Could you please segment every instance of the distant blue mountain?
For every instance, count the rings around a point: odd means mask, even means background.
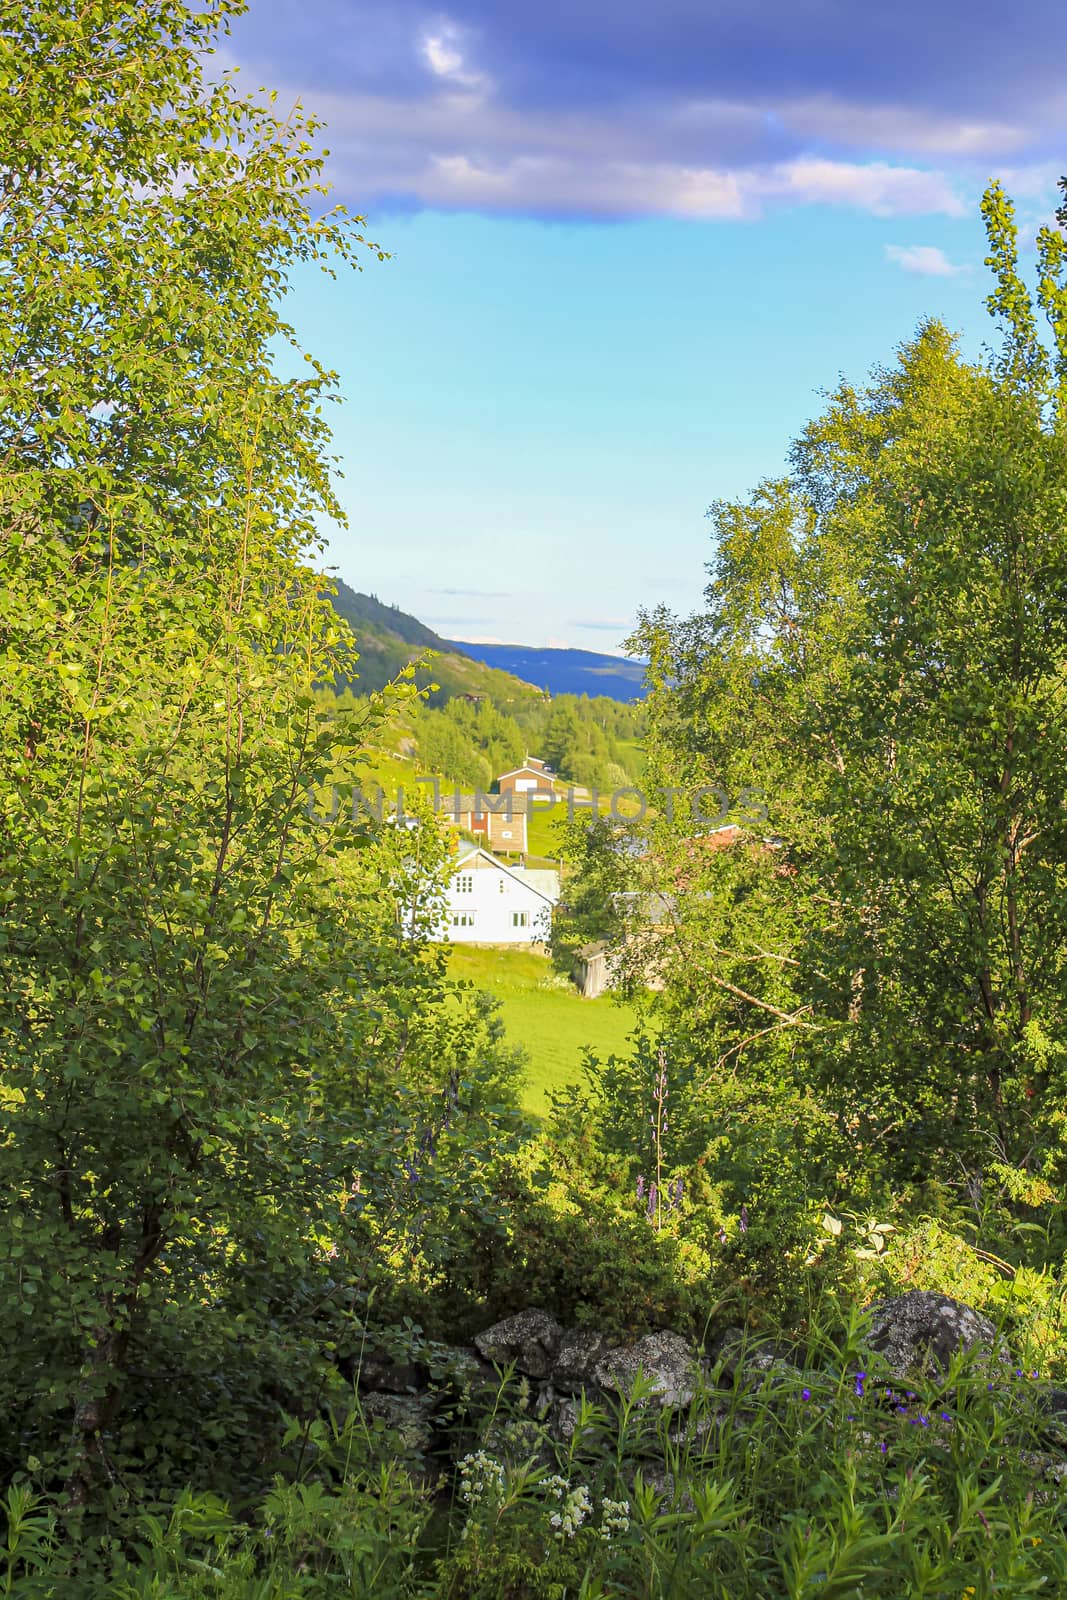
[[[508,672],[552,693],[610,697],[623,702],[631,702],[644,697],[646,663],[578,649],[540,648],[508,644],[485,644],[448,640],[448,648],[491,666]]]

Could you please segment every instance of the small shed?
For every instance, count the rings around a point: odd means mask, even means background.
[[[603,941],[596,941],[581,947],[574,958],[573,978],[579,993],[585,998],[597,998],[610,987],[612,977],[608,960],[608,949]]]

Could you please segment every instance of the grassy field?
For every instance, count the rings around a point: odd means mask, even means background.
[[[449,969],[453,977],[470,979],[500,1000],[508,1042],[524,1047],[530,1063],[525,1081],[524,1104],[535,1113],[547,1111],[550,1092],[578,1079],[583,1050],[590,1046],[601,1058],[627,1052],[627,1039],[637,1020],[633,1009],[606,996],[593,1000],[584,999],[556,973],[547,957],[529,951],[456,945],[449,950]]]

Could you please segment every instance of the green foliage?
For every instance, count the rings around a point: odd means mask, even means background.
[[[92,1575],[73,1570],[54,1542],[52,1507],[22,1487],[7,1496],[6,1593],[19,1600],[62,1595],[79,1600],[104,1592],[129,1600],[321,1600],[329,1596],[379,1594],[403,1600],[558,1600],[568,1595],[653,1597],[738,1596],[742,1600],[793,1600],[824,1595],[877,1597],[1056,1593],[1066,1578],[1060,1497],[1042,1469],[1050,1459],[1033,1377],[1025,1368],[1002,1374],[991,1387],[987,1362],[957,1356],[948,1371],[903,1388],[870,1357],[859,1363],[858,1323],[813,1325],[802,1350],[803,1374],[782,1364],[729,1377],[717,1367],[686,1418],[648,1404],[649,1384],[641,1378],[611,1411],[582,1404],[569,1446],[552,1448],[520,1385],[505,1386],[484,1436],[459,1464],[451,1505],[435,1518],[427,1494],[400,1467],[380,1462],[382,1446],[360,1424],[341,1432],[331,1450],[341,1473],[335,1482],[278,1483],[249,1517],[239,1520],[217,1496],[185,1492],[165,1514],[141,1516],[135,1547]]]
[[[320,215],[315,123],[205,79],[206,51],[235,4],[120,3],[106,7],[35,3],[3,24],[4,73],[23,87],[0,108],[3,197],[0,586],[4,595],[0,749],[0,1009],[3,1250],[0,1260],[4,1474],[32,1454],[71,1516],[88,1515],[95,1531],[209,1466],[215,1488],[248,1492],[283,1454],[278,1405],[324,1382],[329,1340],[363,1310],[384,1264],[429,1217],[436,1232],[413,1256],[419,1271],[438,1271],[464,1178],[479,1182],[518,1127],[507,1072],[475,1010],[457,1005],[435,959],[398,927],[394,908],[411,874],[432,885],[445,855],[432,822],[409,835],[342,816],[325,827],[308,796],[357,780],[363,746],[391,703],[326,708],[315,689],[354,660],[351,638],[304,558],[320,516],[336,513],[323,451],[331,375],[310,359],[307,379],[278,379],[271,348],[292,335],[280,312],[287,268],[298,261],[350,260],[359,236],[342,213]]]
[[[697,843],[691,818],[653,831],[650,860],[677,899],[657,960],[668,976],[667,1013],[709,1032],[718,1057],[759,1083],[781,1074],[814,1087],[868,1163],[909,1184],[946,1158],[980,1169],[993,1155],[1049,1182],[1063,1175],[1059,1041],[1065,1029],[1062,930],[1067,909],[1063,804],[1067,571],[1060,366],[1038,338],[1031,296],[1019,276],[1012,209],[994,185],[984,203],[996,287],[989,304],[1007,328],[1003,353],[985,367],[964,364],[943,329],[929,324],[864,391],[843,383],[794,447],[790,478],[762,486],[746,505],[712,507],[718,538],[706,615],[679,624],[660,614],[645,619],[635,641],[654,661],[649,763],[662,783],[758,788],[769,810],[763,835],[679,872]],[[1050,236],[1042,242],[1040,302],[1059,341],[1061,252]]]

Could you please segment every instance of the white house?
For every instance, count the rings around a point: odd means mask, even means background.
[[[544,870],[533,871],[507,866],[480,847],[470,847],[455,860],[447,890],[447,907],[438,936],[442,940],[483,944],[519,944],[549,940],[553,907],[559,898],[559,874]]]

